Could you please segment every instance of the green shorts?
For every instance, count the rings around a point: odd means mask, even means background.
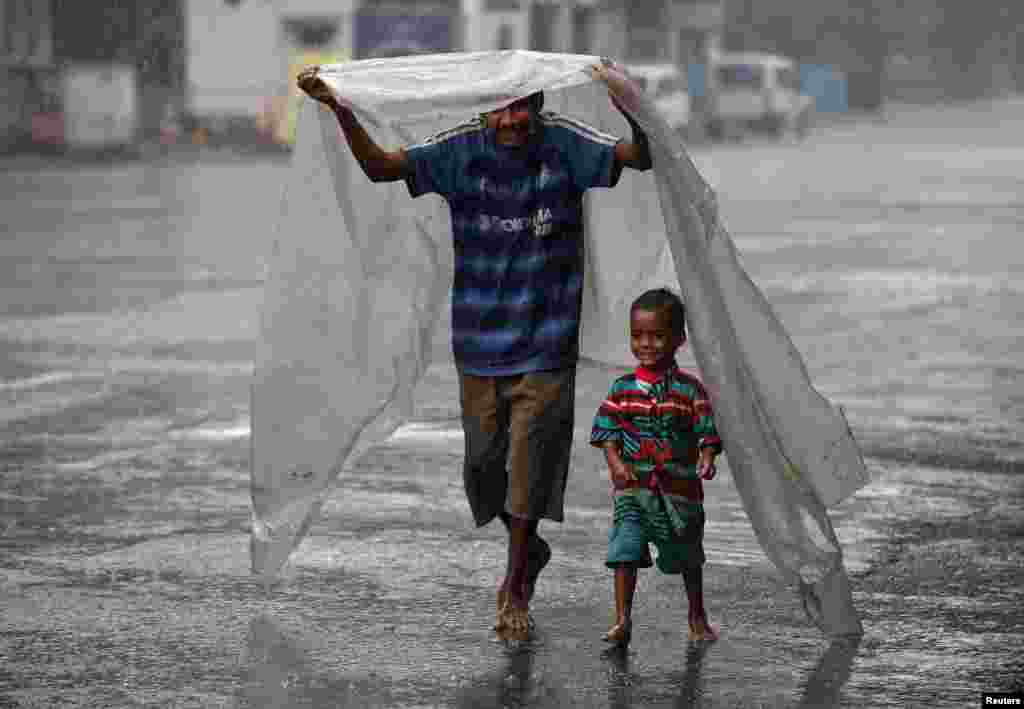
[[[615,521],[609,533],[606,566],[613,568],[624,565],[647,569],[653,565],[648,544],[654,544],[658,550],[657,567],[663,574],[681,574],[685,568],[703,565],[705,558],[702,542],[705,519],[702,505],[688,504],[688,512],[684,517],[686,526],[679,532],[666,531],[666,522],[655,506],[664,503],[652,496],[649,505],[642,506],[635,501],[617,497]]]

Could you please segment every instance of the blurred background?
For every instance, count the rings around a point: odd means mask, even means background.
[[[1024,250],[1024,141],[1023,1],[1015,0],[508,0],[0,0],[0,706],[171,707],[459,707],[970,706],[986,690],[1021,692],[1024,666]],[[831,645],[812,627],[759,548],[725,463],[708,494],[708,597],[713,619],[728,630],[707,656],[689,653],[669,622],[686,616],[677,580],[649,574],[632,669],[600,661],[598,631],[606,628],[612,591],[602,562],[608,522],[606,470],[585,435],[612,373],[582,366],[577,380],[577,427],[565,525],[544,525],[556,554],[535,605],[542,642],[516,655],[491,642],[490,621],[505,548],[501,528],[474,529],[461,487],[462,442],[455,369],[437,364],[420,383],[413,420],[343,475],[280,585],[265,590],[250,575],[250,391],[268,257],[277,238],[297,109],[294,75],[304,65],[429,52],[517,48],[607,55],[624,63],[691,147],[694,162],[713,188],[744,265],[792,335],[818,391],[845,409],[873,482],[831,511],[867,634],[858,649]],[[398,184],[382,188],[381,201],[403,198]]]
[[[234,144],[286,149],[292,139],[296,96],[292,78],[303,65],[426,52],[525,49],[606,55],[669,78],[656,91],[675,95],[676,122],[694,141],[720,131],[718,96],[732,82],[749,80],[751,71],[719,71],[730,53],[754,52],[780,55],[793,63],[786,81],[810,100],[816,115],[879,111],[888,100],[924,103],[990,97],[1019,91],[1024,85],[1019,27],[1024,23],[1024,3],[911,0],[899,4],[875,0],[387,0],[143,0],[127,3],[116,0],[0,0],[0,152],[124,151],[143,154],[177,145]]]

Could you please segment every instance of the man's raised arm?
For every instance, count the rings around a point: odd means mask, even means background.
[[[615,147],[615,159],[620,165],[643,171],[651,169],[652,161],[649,144],[646,134],[632,117],[623,104],[630,105],[635,103],[639,89],[625,74],[610,61],[592,67],[592,73],[606,84],[613,104],[625,118],[632,130],[632,141],[621,140]]]
[[[649,144],[646,134],[627,112],[615,103],[632,128],[633,141],[620,140],[615,147],[615,158],[621,165],[642,171],[652,169],[652,161]]]
[[[404,148],[393,151],[386,151],[376,144],[359,122],[351,110],[338,102],[326,84],[318,75],[318,67],[311,67],[302,71],[297,78],[298,86],[311,97],[329,107],[334,113],[344,133],[353,155],[369,179],[374,182],[387,182],[400,180],[406,177],[409,165]]]

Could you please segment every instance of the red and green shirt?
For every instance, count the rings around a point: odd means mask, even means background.
[[[656,490],[652,476],[690,481],[688,499],[696,503],[703,499],[703,489],[697,471],[700,449],[711,446],[720,452],[722,443],[714,424],[710,400],[700,380],[674,365],[659,374],[642,367],[617,379],[596,414],[591,432],[591,444],[600,446],[609,441],[615,442],[625,463],[630,467],[643,488]]]

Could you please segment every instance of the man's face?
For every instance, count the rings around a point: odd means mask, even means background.
[[[501,145],[512,146],[523,146],[529,141],[530,135],[531,108],[529,99],[525,98],[487,114],[487,122],[488,128],[494,129],[496,142]]]

